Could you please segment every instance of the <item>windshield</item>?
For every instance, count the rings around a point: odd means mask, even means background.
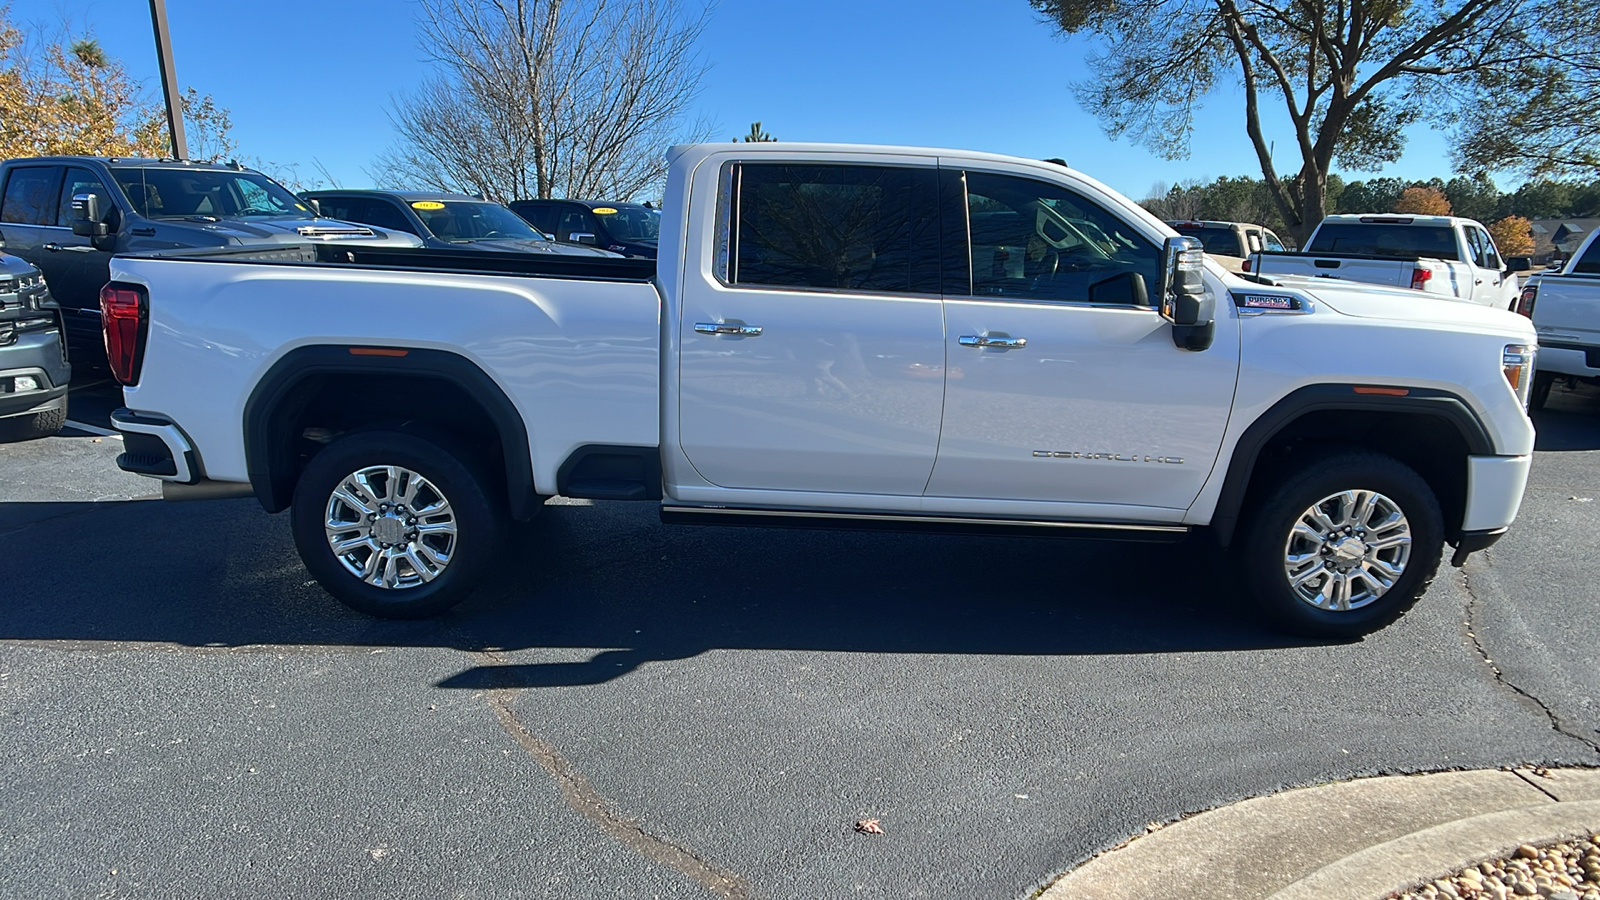
[[[603,207],[595,207],[592,211],[603,220],[607,232],[614,240],[629,242],[658,242],[660,226],[660,211],[641,207]]]
[[[178,218],[195,216],[240,218],[296,216],[305,217],[312,215],[310,209],[284,188],[264,175],[255,172],[155,167],[113,167],[112,172],[137,212],[148,218]]]
[[[1182,235],[1197,238],[1201,241],[1205,252],[1213,254],[1234,257],[1241,257],[1245,255],[1236,232],[1233,228],[1225,226],[1207,226],[1187,224],[1176,224],[1172,226]]]
[[[537,232],[524,220],[502,205],[485,201],[424,200],[411,202],[410,206],[433,236],[452,242],[468,242],[476,240],[497,240],[506,239],[544,241],[543,235]]]
[[[1432,226],[1368,223],[1325,223],[1316,231],[1308,253],[1338,253],[1403,258],[1424,257],[1454,261],[1460,260],[1453,231],[1449,226]]]

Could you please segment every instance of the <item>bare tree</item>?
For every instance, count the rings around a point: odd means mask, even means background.
[[[1587,7],[1564,0],[1201,0],[1028,0],[1062,34],[1093,33],[1105,39],[1105,46],[1088,57],[1092,78],[1075,87],[1082,105],[1099,116],[1112,137],[1126,134],[1168,158],[1186,156],[1196,108],[1219,84],[1231,82],[1244,89],[1243,121],[1276,211],[1302,242],[1327,212],[1331,166],[1372,171],[1401,157],[1407,127],[1424,119],[1454,131],[1456,164],[1463,170],[1506,169],[1535,174],[1584,174],[1600,168],[1600,23]],[[1286,112],[1295,136],[1289,152],[1298,157],[1293,175],[1280,175],[1262,122],[1267,104]]]
[[[696,0],[420,0],[420,27],[426,50],[440,69],[414,93],[397,99],[391,115],[402,141],[377,161],[378,179],[384,183],[468,192],[499,200],[560,196],[625,200],[658,185],[665,173],[664,150],[675,141],[705,139],[710,129],[685,121],[707,67],[694,48],[709,17],[709,7],[688,5]]]

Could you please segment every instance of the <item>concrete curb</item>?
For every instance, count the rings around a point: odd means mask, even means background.
[[[1328,866],[1270,895],[1269,900],[1377,900],[1390,894],[1404,892],[1436,878],[1449,876],[1471,865],[1510,856],[1520,844],[1544,845],[1600,832],[1600,800],[1547,803],[1468,818],[1427,829],[1365,849]]]
[[[1488,770],[1358,779],[1253,798],[1179,820],[1100,855],[1060,877],[1038,896],[1043,900],[1148,900],[1151,896],[1201,900],[1374,900],[1504,854],[1522,843],[1548,843],[1600,829],[1600,769],[1569,769]]]

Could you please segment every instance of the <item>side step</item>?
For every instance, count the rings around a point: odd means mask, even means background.
[[[991,536],[1028,536],[1164,543],[1180,542],[1192,529],[1187,526],[964,517],[726,507],[665,505],[660,508],[661,522],[669,524],[712,525],[839,530],[858,530]]]

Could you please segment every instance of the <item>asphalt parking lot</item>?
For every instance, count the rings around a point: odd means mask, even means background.
[[[1025,897],[1049,878],[1156,821],[1279,789],[1377,773],[1538,764],[1600,765],[1600,627],[1591,567],[1600,536],[1600,390],[1557,391],[1538,419],[1540,448],[1518,525],[1500,545],[1442,576],[1409,617],[1360,643],[1291,641],[1258,626],[1204,542],[1167,546],[660,526],[650,506],[560,501],[519,533],[492,583],[444,619],[415,623],[374,622],[332,603],[300,567],[283,517],[266,516],[251,500],[168,505],[151,499],[153,484],[115,470],[116,440],[87,432],[1,448],[0,531],[5,613],[0,618],[0,897],[643,897]],[[71,419],[98,428],[116,392],[84,382]],[[877,818],[883,834],[857,833],[854,822]]]

